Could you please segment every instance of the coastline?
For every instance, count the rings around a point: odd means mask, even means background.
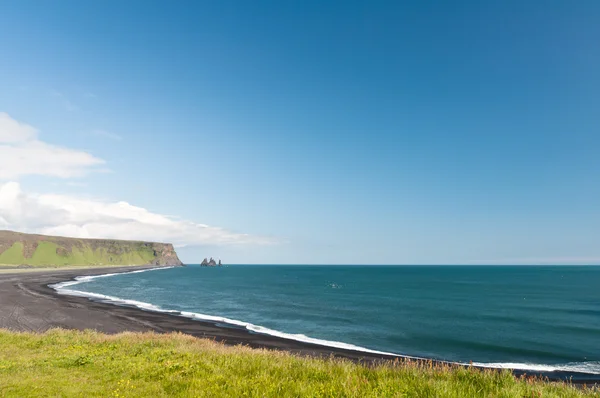
[[[0,273],[0,328],[18,331],[29,331],[42,332],[52,328],[75,329],[81,330],[92,329],[109,334],[113,334],[127,331],[164,333],[179,332],[201,338],[206,338],[232,345],[244,345],[252,347],[287,351],[301,356],[324,357],[334,356],[358,362],[374,364],[389,361],[408,359],[414,362],[415,358],[346,349],[320,345],[263,334],[251,332],[243,328],[202,320],[193,319],[175,314],[151,311],[132,306],[117,305],[98,301],[84,297],[61,294],[49,286],[81,277],[164,268],[155,266],[136,266],[118,267],[112,266],[98,268],[43,269],[25,272],[20,271]],[[570,380],[577,384],[600,384],[600,375],[572,372],[554,371],[550,372],[513,370],[513,374],[519,376],[524,374],[545,377],[551,380]],[[443,361],[423,359],[435,363],[448,363]]]

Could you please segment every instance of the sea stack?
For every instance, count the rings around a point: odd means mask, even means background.
[[[203,266],[213,267],[219,265],[217,266],[222,266],[221,261],[220,259],[218,263],[211,257],[209,261],[206,257],[203,261],[202,261],[200,265]]]

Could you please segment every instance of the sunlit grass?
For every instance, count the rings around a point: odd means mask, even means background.
[[[0,396],[9,397],[48,396],[157,397],[177,396],[190,397],[450,397],[600,397],[597,391],[580,389],[561,383],[549,383],[532,379],[516,379],[510,372],[482,371],[466,368],[435,367],[430,364],[400,363],[374,367],[364,366],[338,359],[313,359],[297,357],[287,353],[252,349],[240,346],[230,347],[208,340],[177,334],[125,333],[111,336],[89,331],[85,332],[54,330],[44,334],[18,333],[0,330]]]
[[[121,268],[130,267],[130,265],[115,265],[111,264],[105,265],[87,265],[65,266],[39,266],[27,268],[16,268],[14,265],[0,264],[0,274],[32,273],[38,273],[46,271],[53,271],[62,270],[66,271],[81,270],[86,270],[102,268]]]
[[[124,242],[112,241],[110,249],[115,252],[109,252],[108,247],[96,247],[82,239],[81,240],[71,239],[75,242],[79,243],[68,250],[63,248],[54,242],[44,241],[38,243],[31,257],[26,258],[24,252],[24,246],[22,242],[15,242],[12,246],[0,253],[0,264],[18,266],[22,264],[37,267],[44,267],[51,266],[60,267],[105,265],[142,265],[149,264],[155,257],[154,250],[142,242]]]

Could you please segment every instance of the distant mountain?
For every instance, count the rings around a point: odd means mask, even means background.
[[[29,234],[16,232],[0,230],[0,265],[25,266],[65,266],[88,265],[145,265],[174,266],[183,265],[176,254],[172,244],[151,242],[100,239],[86,239]]]

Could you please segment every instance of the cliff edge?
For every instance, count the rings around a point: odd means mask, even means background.
[[[183,265],[174,249],[172,244],[151,242],[101,239],[86,239],[28,234],[10,231],[0,230],[0,265],[41,267],[46,266],[119,265],[140,265],[179,266]]]

